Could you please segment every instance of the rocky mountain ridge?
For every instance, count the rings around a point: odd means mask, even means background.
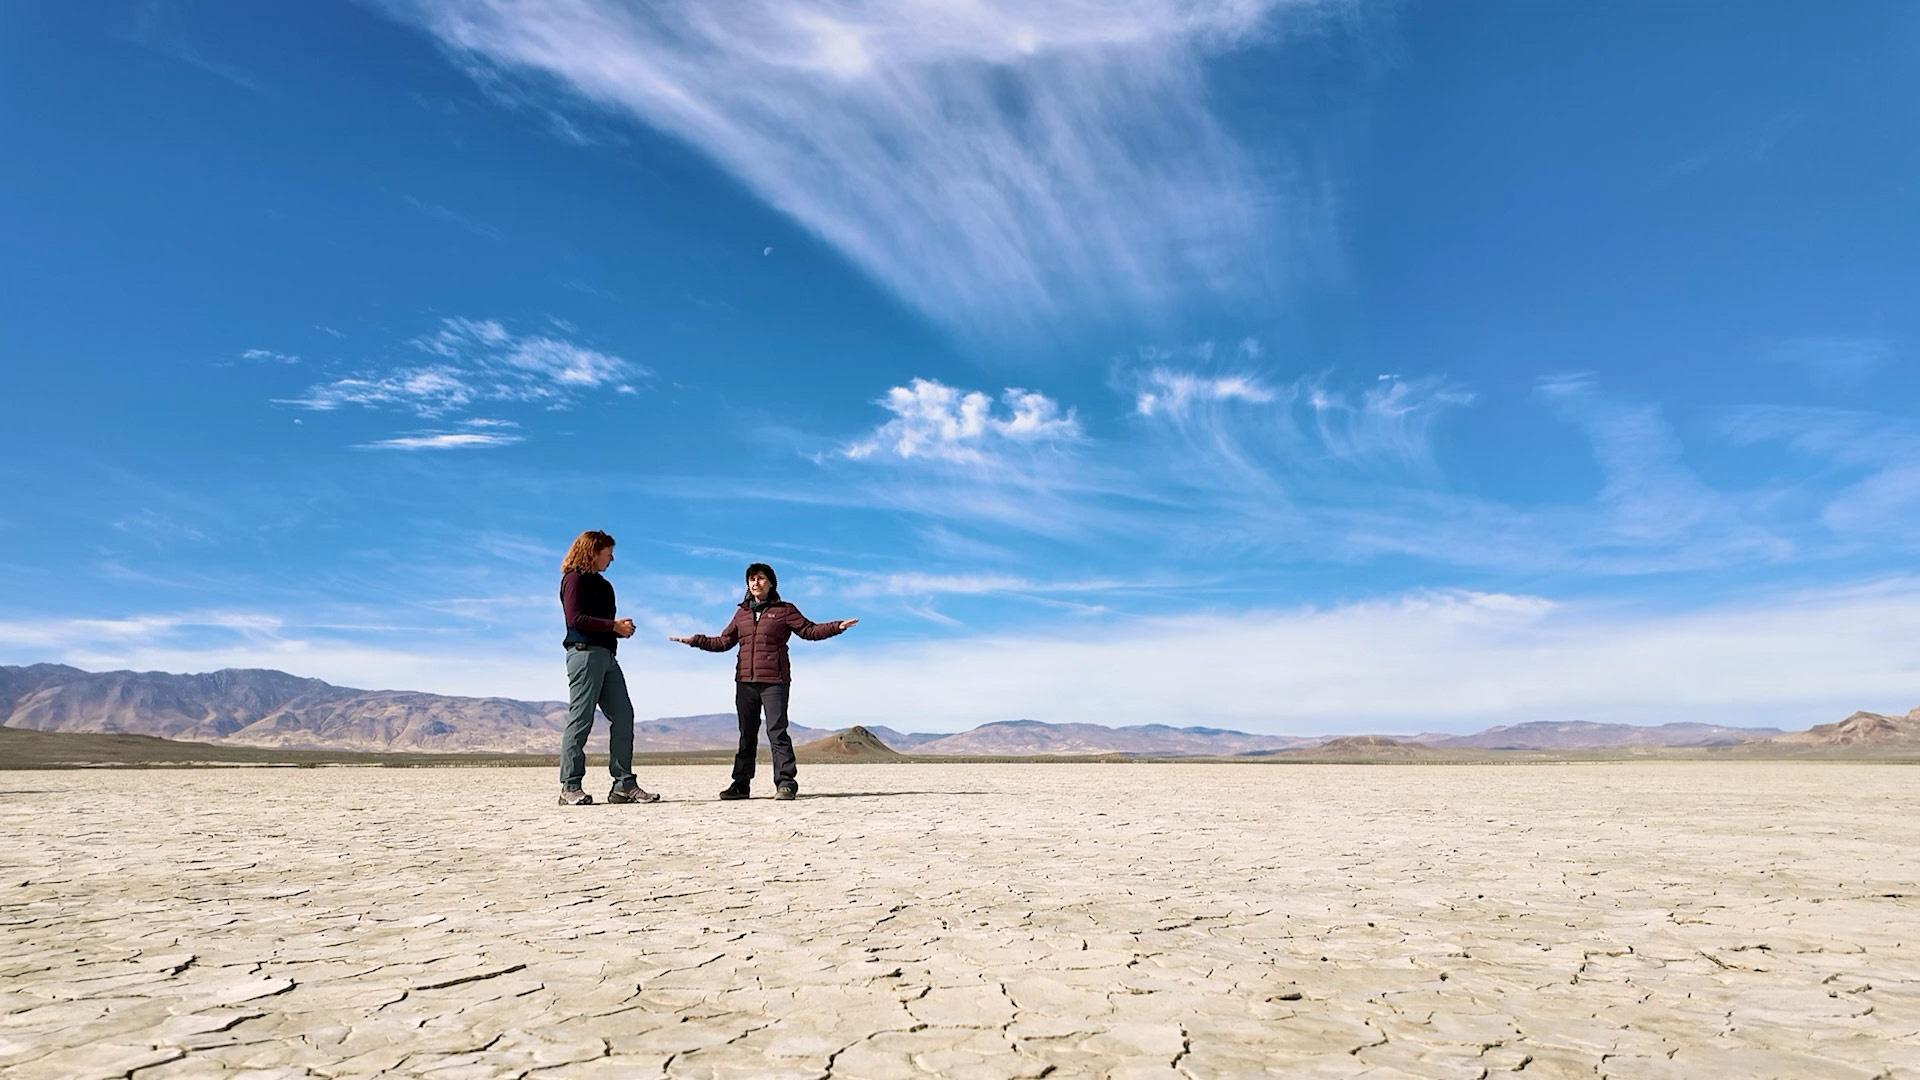
[[[1818,725],[1804,732],[1784,734],[1774,737],[1771,742],[1790,745],[1824,747],[1850,747],[1908,743],[1920,745],[1920,707],[1901,717],[1858,711],[1844,720],[1830,724]]]
[[[565,718],[565,703],[348,688],[269,669],[231,669],[202,674],[115,671],[96,673],[62,665],[0,666],[0,726],[46,732],[127,733],[235,746],[395,752],[476,752],[551,753]],[[1265,756],[1325,746],[1336,739],[1389,741],[1379,736],[1278,736],[1199,726],[1141,725],[1118,728],[1095,724],[1011,720],[988,723],[960,733],[917,733],[870,725],[856,741],[865,750],[869,739],[890,752],[935,756],[1027,756],[1125,754],[1148,756]],[[1770,741],[1786,747],[1864,747],[1920,743],[1920,708],[1903,717],[1864,712],[1801,732],[1692,723],[1647,726],[1552,720],[1500,726],[1470,735],[1428,733],[1391,739],[1396,747],[1546,750],[1732,746]],[[636,724],[636,750],[643,753],[730,750],[738,736],[731,712],[657,718]],[[794,725],[790,731],[796,744],[815,743],[835,735],[835,730]]]

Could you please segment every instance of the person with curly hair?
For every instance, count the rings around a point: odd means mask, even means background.
[[[568,718],[562,735],[560,772],[562,805],[592,805],[594,798],[583,790],[586,762],[585,750],[596,707],[607,716],[609,728],[609,766],[613,782],[606,801],[617,804],[658,802],[661,796],[641,790],[633,774],[634,709],[616,656],[619,640],[633,636],[636,626],[631,619],[617,618],[615,591],[603,575],[614,559],[615,538],[601,530],[587,530],[576,538],[563,560],[559,594],[566,628],[565,645],[568,682]]]
[[[791,635],[815,641],[835,636],[857,624],[858,618],[817,624],[807,619],[794,605],[779,598],[774,568],[764,563],[754,563],[745,569],[746,593],[725,630],[719,635],[674,636],[670,640],[715,653],[740,648],[736,663],[736,709],[740,733],[730,785],[718,795],[723,801],[749,798],[763,711],[772,756],[777,799],[790,800],[798,797],[797,763],[788,729],[788,709],[791,674],[787,643]]]

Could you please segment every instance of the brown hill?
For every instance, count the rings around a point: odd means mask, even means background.
[[[1356,735],[1331,738],[1312,746],[1260,753],[1256,756],[1277,760],[1346,760],[1385,761],[1430,759],[1443,760],[1460,751],[1447,751],[1377,735]]]
[[[1858,711],[1840,722],[1815,726],[1804,732],[1776,736],[1771,742],[1798,746],[1821,747],[1901,747],[1920,744],[1920,708],[1916,708],[1904,717],[1890,716],[1863,711]]]
[[[904,760],[903,756],[892,749],[864,727],[855,726],[843,731],[796,747],[796,754],[802,761],[854,761],[871,762]]]
[[[1318,749],[1329,751],[1376,751],[1392,749],[1413,749],[1406,743],[1389,737],[1373,735],[1358,735],[1332,738],[1321,744]]]

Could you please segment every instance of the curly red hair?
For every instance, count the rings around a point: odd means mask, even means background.
[[[608,533],[598,530],[587,530],[579,535],[573,542],[562,561],[562,574],[573,571],[590,571],[595,569],[595,564],[600,553],[615,546],[615,539]]]

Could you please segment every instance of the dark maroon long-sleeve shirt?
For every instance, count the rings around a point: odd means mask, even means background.
[[[604,647],[617,652],[619,637],[616,631],[617,606],[613,587],[601,574],[590,571],[568,571],[563,576],[560,587],[560,599],[567,630],[566,644],[581,643]]]

